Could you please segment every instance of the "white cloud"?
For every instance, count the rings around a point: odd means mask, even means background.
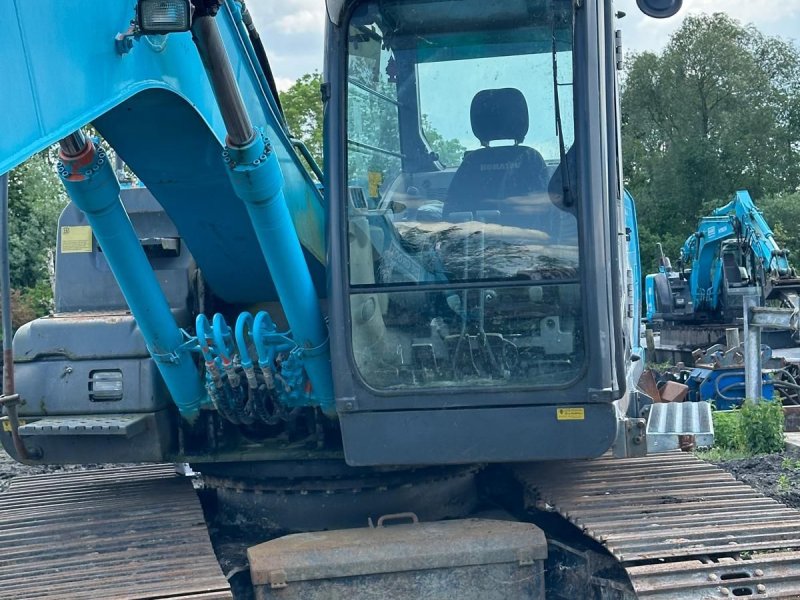
[[[321,35],[324,28],[324,13],[322,14],[317,10],[310,10],[306,9],[281,17],[277,22],[277,26],[288,34],[317,33]]]
[[[295,83],[295,79],[282,77],[275,77],[275,83],[279,91],[283,92],[287,90]]]
[[[323,70],[323,32],[325,17],[325,0],[249,0],[248,6],[264,42],[276,78],[290,83],[306,73]],[[636,0],[616,0],[615,7],[628,14],[620,23],[626,48],[630,51],[659,50],[664,47],[672,33],[679,28],[686,14],[724,12],[745,23],[752,23],[766,34],[796,39],[800,30],[800,0],[685,0],[681,12],[673,18],[661,20],[645,17],[636,6]]]
[[[767,35],[776,35],[795,40],[800,27],[800,2],[796,0],[781,2],[774,0],[684,0],[683,9],[674,17],[662,20],[646,17],[639,11],[635,0],[617,0],[616,7],[628,15],[619,23],[622,29],[625,46],[632,51],[652,50],[657,51],[665,46],[671,34],[678,29],[687,15],[693,14],[723,12],[745,24],[751,23]]]

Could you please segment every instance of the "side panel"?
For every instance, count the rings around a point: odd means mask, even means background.
[[[574,458],[594,458],[604,453],[615,440],[617,424],[616,409],[611,403],[558,408],[554,406],[361,413],[342,415],[341,420],[346,460],[352,466],[396,464],[413,465],[433,464],[464,464],[479,461],[494,462],[510,462],[529,461],[534,456],[538,461]]]

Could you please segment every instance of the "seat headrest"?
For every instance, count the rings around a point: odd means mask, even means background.
[[[490,141],[510,139],[514,140],[517,144],[522,143],[528,131],[529,125],[529,117],[527,104],[523,94],[517,88],[504,88],[483,90],[477,93],[472,101],[470,110],[471,124],[473,132],[483,146],[487,146]]]

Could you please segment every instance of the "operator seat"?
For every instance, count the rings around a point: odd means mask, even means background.
[[[514,206],[507,201],[511,198],[524,202],[524,197],[535,192],[546,193],[549,181],[547,167],[540,153],[532,148],[521,145],[529,129],[529,115],[526,100],[521,92],[514,88],[481,90],[472,100],[470,112],[471,128],[483,147],[465,153],[464,160],[458,168],[449,187],[442,214],[446,220],[450,214],[483,211],[500,211],[500,223],[519,224],[513,216]],[[490,146],[491,141],[513,140],[515,145]]]

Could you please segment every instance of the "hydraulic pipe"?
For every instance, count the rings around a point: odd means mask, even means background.
[[[334,416],[332,377],[327,329],[300,243],[285,200],[283,190],[284,180],[277,157],[264,134],[253,128],[243,103],[214,17],[202,16],[195,20],[192,31],[227,129],[227,147],[223,154],[235,192],[244,202],[295,341],[301,347],[303,363],[310,382],[315,400],[327,414]],[[247,124],[250,128],[246,136],[243,129]]]
[[[195,420],[206,397],[198,370],[156,278],[120,199],[120,187],[109,160],[102,148],[98,148],[79,131],[61,141],[58,170],[70,198],[86,215],[87,219],[136,321],[151,354],[182,417],[191,422]]]
[[[28,452],[19,434],[19,422],[17,408],[19,400],[15,393],[14,368],[12,344],[12,312],[10,286],[9,233],[8,178],[8,173],[0,175],[0,309],[2,313],[3,351],[3,375],[2,405],[9,420],[12,439],[15,449],[22,460],[28,459]]]

